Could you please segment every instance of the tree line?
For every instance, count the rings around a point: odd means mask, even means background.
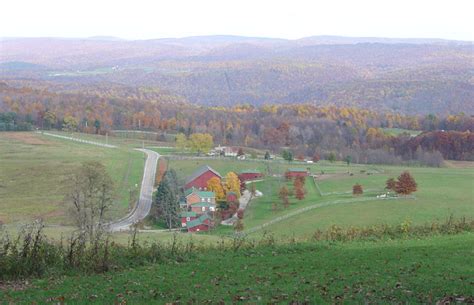
[[[384,161],[396,163],[406,160],[420,160],[426,163],[438,163],[440,154],[442,158],[460,160],[472,160],[472,137],[471,132],[474,128],[474,117],[463,114],[451,115],[444,117],[434,115],[418,116],[408,116],[395,113],[384,113],[350,107],[318,106],[306,104],[253,106],[247,104],[235,105],[231,107],[204,107],[188,103],[182,98],[157,89],[112,87],[107,90],[99,86],[95,89],[88,88],[82,92],[16,87],[0,84],[0,126],[28,126],[44,129],[53,128],[63,130],[102,134],[113,129],[124,129],[158,131],[157,140],[163,140],[163,134],[182,134],[176,138],[176,144],[196,152],[203,152],[213,144],[253,147],[276,152],[291,146],[292,157],[300,156],[311,157],[318,155],[322,158],[329,155],[342,161],[349,155],[354,162],[367,163]],[[387,133],[386,128],[426,131],[415,137],[403,133],[397,136]]]

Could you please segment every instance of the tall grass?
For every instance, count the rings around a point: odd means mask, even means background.
[[[266,234],[260,239],[251,239],[241,234],[236,234],[233,238],[220,240],[214,244],[208,245],[196,244],[191,237],[187,242],[183,242],[178,239],[178,233],[174,234],[170,242],[139,242],[138,237],[138,226],[131,230],[128,245],[120,245],[110,241],[110,237],[104,232],[90,240],[85,232],[76,232],[69,236],[58,241],[51,240],[46,237],[43,230],[44,226],[40,221],[24,227],[16,237],[12,237],[7,231],[0,228],[0,280],[7,280],[74,273],[98,273],[135,267],[153,263],[182,262],[192,258],[199,252],[206,251],[211,255],[216,252],[234,251],[232,252],[249,251],[258,247],[272,247],[277,246],[277,242],[272,234]],[[413,226],[407,221],[395,226],[383,225],[361,228],[356,227],[342,228],[334,226],[325,231],[316,231],[309,242],[371,240],[388,239],[445,234],[455,234],[474,231],[474,219],[448,217],[444,222],[433,221],[432,223],[419,226]],[[293,236],[289,243],[297,243]]]

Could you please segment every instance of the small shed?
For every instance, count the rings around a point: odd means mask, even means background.
[[[199,217],[195,219],[188,222],[187,225],[188,232],[192,232],[207,231],[212,227],[212,223],[211,219],[208,214],[204,214]]]
[[[241,182],[250,181],[259,179],[263,177],[263,175],[260,171],[256,170],[243,170],[238,176]]]
[[[191,211],[185,211],[187,212],[182,212],[180,215],[182,227],[186,227],[188,222],[189,222],[197,218],[198,216],[199,215],[195,212]]]
[[[229,203],[234,202],[238,202],[238,198],[236,193],[234,192],[227,192],[226,197],[226,202]]]
[[[309,176],[310,172],[306,169],[300,168],[289,168],[285,174],[285,175],[287,178],[300,177],[304,177]]]

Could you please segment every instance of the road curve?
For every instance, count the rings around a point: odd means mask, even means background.
[[[155,180],[157,165],[158,160],[160,156],[157,152],[146,149],[135,149],[143,152],[148,156],[145,163],[139,199],[135,207],[128,215],[123,218],[108,224],[107,227],[109,231],[115,232],[128,230],[132,224],[144,219],[149,214],[152,203],[152,197]]]

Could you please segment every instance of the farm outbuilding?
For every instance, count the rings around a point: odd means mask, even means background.
[[[193,220],[189,221],[186,225],[188,232],[192,232],[207,231],[212,227],[212,223],[211,219],[208,214],[204,214],[199,217]]]
[[[188,212],[183,212],[180,214],[181,222],[182,227],[186,227],[188,222],[189,222],[197,218],[198,216],[198,214],[194,212],[190,211],[186,211]]]
[[[243,182],[248,181],[255,180],[259,179],[263,177],[263,175],[260,171],[256,170],[243,170],[238,176],[240,181]]]
[[[299,168],[289,168],[285,174],[285,176],[289,178],[298,177],[304,177],[309,176],[310,173],[309,172],[307,169]]]

